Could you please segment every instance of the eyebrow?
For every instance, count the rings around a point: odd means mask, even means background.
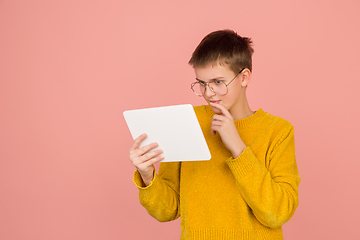
[[[211,81],[222,80],[227,80],[223,77],[215,77],[217,78],[210,79],[210,83]],[[206,81],[198,79],[199,78],[195,78],[197,81],[206,82]]]

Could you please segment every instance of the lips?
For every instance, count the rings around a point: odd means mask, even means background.
[[[220,102],[220,100],[210,100],[210,103],[215,103],[219,104]]]

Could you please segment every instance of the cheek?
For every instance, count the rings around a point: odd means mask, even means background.
[[[241,87],[236,85],[237,86],[233,86],[235,87],[231,89],[230,88],[227,95],[224,95],[230,99],[237,99],[241,94]]]
[[[228,94],[222,97],[223,104],[229,111],[229,109],[232,105],[238,101],[240,92],[236,92],[234,91],[230,92],[229,90]]]

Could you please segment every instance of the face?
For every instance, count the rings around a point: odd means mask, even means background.
[[[206,90],[203,96],[207,103],[214,102],[218,103],[226,107],[226,108],[232,115],[234,117],[240,114],[245,108],[247,104],[245,93],[245,90],[250,77],[250,73],[248,69],[245,69],[234,79],[228,87],[228,92],[226,95],[222,96],[215,93],[206,85]],[[199,81],[208,82],[218,81],[222,81],[228,85],[230,82],[236,75],[226,64],[222,65],[218,64],[210,64],[205,67],[199,68],[195,68],[196,79]],[[212,106],[212,110],[219,115],[222,112],[218,109]]]

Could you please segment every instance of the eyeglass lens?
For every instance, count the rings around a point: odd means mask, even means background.
[[[204,94],[206,90],[215,92],[216,94],[221,95],[225,95],[227,92],[227,87],[225,83],[221,81],[219,82],[218,83],[217,81],[208,83],[198,82],[194,83],[193,87],[192,87],[196,94],[201,96],[204,95]],[[207,85],[209,86],[206,86]],[[206,89],[207,88],[209,89]]]

